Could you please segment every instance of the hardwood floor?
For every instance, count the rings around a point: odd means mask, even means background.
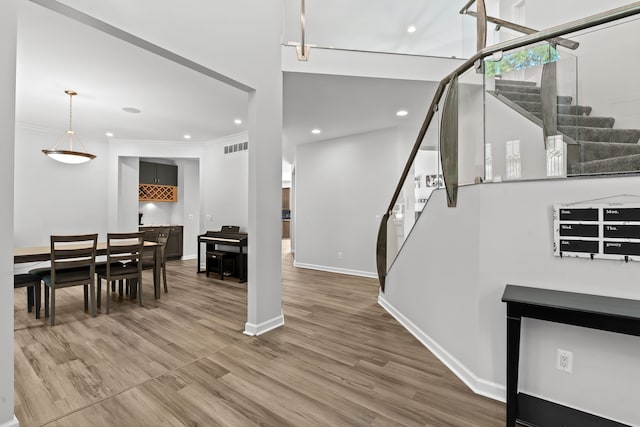
[[[37,320],[27,313],[24,288],[15,291],[15,411],[21,426],[234,426],[268,425],[275,426],[355,425],[504,426],[505,405],[474,394],[377,304],[377,280],[293,268],[291,254],[283,255],[283,307],[286,325],[259,337],[249,337],[242,334],[246,316],[246,286],[227,278],[223,282],[196,272],[195,261],[171,261],[167,270],[169,290],[159,301],[153,299],[150,272],[145,272],[145,308],[129,301],[113,301],[111,314],[106,315],[103,308],[94,319],[82,310],[82,288],[62,290],[57,294],[56,327],[49,327],[45,318]]]

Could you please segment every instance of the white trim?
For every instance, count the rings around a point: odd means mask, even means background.
[[[182,256],[181,259],[182,260],[186,260],[197,259],[197,254],[193,254],[191,255]]]
[[[506,390],[504,385],[496,383],[480,378],[477,376],[418,327],[401,313],[387,301],[382,293],[379,293],[378,299],[378,303],[429,350],[475,393],[498,401],[505,402]]]
[[[364,271],[347,269],[339,268],[337,267],[323,266],[311,264],[301,263],[294,261],[293,265],[297,268],[311,269],[316,270],[349,275],[365,277],[370,278],[378,278],[378,275],[376,273]]]
[[[14,414],[13,419],[2,424],[0,424],[0,427],[19,427],[19,423],[18,419],[17,419]]]
[[[245,329],[243,333],[250,336],[256,336],[261,335],[272,330],[276,328],[284,325],[284,316],[281,311],[281,314],[272,319],[268,320],[257,325],[246,322],[245,325]]]

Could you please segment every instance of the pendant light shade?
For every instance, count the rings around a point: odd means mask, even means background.
[[[69,97],[69,129],[62,135],[51,149],[43,149],[42,152],[46,155],[55,160],[63,163],[74,164],[84,163],[95,158],[96,156],[87,152],[84,146],[80,140],[75,134],[72,128],[72,98],[78,93],[72,90],[66,90],[65,92]],[[82,149],[82,151],[74,150],[74,140],[75,138]],[[67,140],[68,145],[63,148],[57,148],[61,141]]]

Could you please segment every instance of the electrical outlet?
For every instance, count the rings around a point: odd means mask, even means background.
[[[337,257],[338,259],[342,259],[342,252],[338,252]]]
[[[557,362],[556,366],[558,370],[564,371],[568,373],[572,373],[572,365],[573,353],[567,350],[557,349]]]

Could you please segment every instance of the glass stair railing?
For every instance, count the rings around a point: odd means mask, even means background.
[[[458,187],[488,181],[497,182],[513,180],[560,178],[584,174],[602,174],[640,171],[640,123],[640,85],[636,76],[638,66],[635,54],[621,55],[621,52],[636,52],[638,47],[636,38],[622,35],[640,33],[640,1],[562,25],[482,48],[440,82],[386,211],[379,226],[376,251],[376,262],[381,288],[384,293],[387,273],[420,217],[424,220],[427,201],[434,190],[446,191],[448,206],[456,207]],[[595,101],[608,98],[601,93],[614,87],[620,97],[639,104],[614,119],[605,106],[596,108]],[[611,82],[614,67],[616,75],[623,74],[628,79],[623,82]],[[486,22],[496,18],[486,17],[478,32],[486,31]],[[621,109],[619,105],[610,102],[609,110]],[[613,49],[615,45],[622,45],[623,50]],[[624,92],[635,94],[624,98]],[[484,2],[476,2],[482,10]],[[622,127],[614,126],[620,120]],[[474,13],[481,18],[486,14]]]

